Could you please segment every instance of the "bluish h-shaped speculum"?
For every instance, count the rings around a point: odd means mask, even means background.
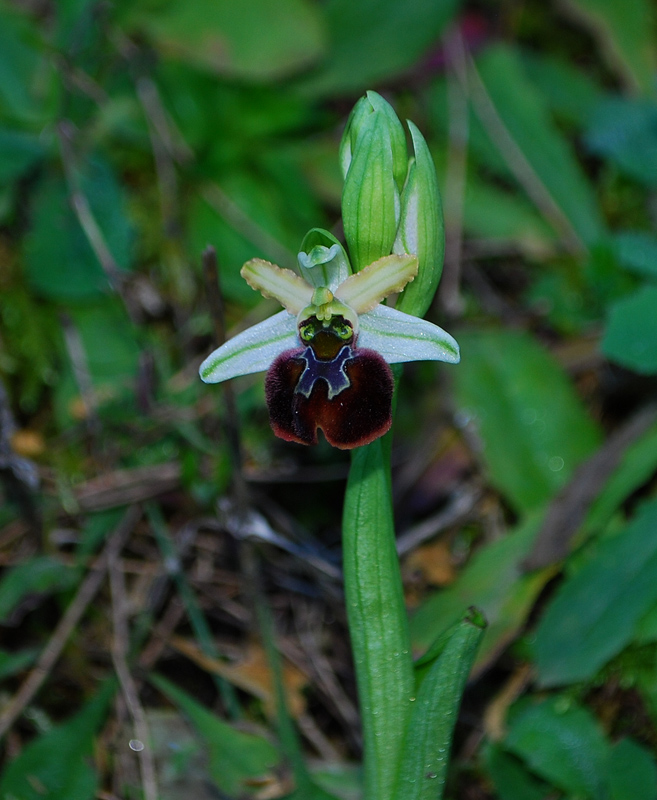
[[[299,393],[309,398],[317,381],[323,379],[328,385],[328,400],[332,399],[351,385],[345,370],[345,363],[354,357],[350,345],[345,345],[340,350],[335,358],[328,360],[318,359],[310,346],[298,356],[306,361],[306,365],[295,389],[295,393]]]

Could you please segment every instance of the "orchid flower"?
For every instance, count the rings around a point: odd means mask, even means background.
[[[364,445],[386,433],[390,427],[394,381],[389,364],[421,360],[459,362],[459,346],[449,334],[432,323],[381,303],[389,295],[400,292],[418,273],[418,257],[404,253],[383,256],[353,274],[344,247],[325,231],[316,231],[333,245],[318,245],[297,255],[301,275],[261,259],[252,259],[242,267],[241,274],[252,288],[280,302],[284,310],[236,335],[208,356],[199,369],[205,383],[216,383],[241,375],[267,370],[265,388],[272,429],[283,440],[305,444],[317,444],[317,430],[321,428],[329,444],[345,450]]]

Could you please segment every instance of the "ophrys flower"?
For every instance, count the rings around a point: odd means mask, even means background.
[[[382,257],[353,275],[343,247],[337,242],[330,247],[320,245],[298,255],[301,276],[258,258],[244,264],[241,273],[251,287],[280,302],[285,310],[235,336],[211,354],[199,367],[202,381],[214,383],[267,369],[266,398],[274,434],[288,441],[314,445],[320,428],[330,444],[346,450],[371,442],[389,430],[394,383],[389,364],[419,360],[459,362],[459,346],[447,332],[429,322],[380,303],[391,294],[399,292],[416,276],[418,265],[415,255],[397,254]]]

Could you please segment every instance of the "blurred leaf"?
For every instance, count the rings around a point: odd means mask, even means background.
[[[7,128],[0,128],[0,184],[10,182],[20,177],[31,168],[44,156],[45,148],[39,136]]]
[[[657,372],[657,307],[657,286],[645,286],[635,293],[615,303],[610,310],[609,318],[601,344],[601,349],[605,356],[627,368],[643,374],[652,374]]]
[[[38,650],[34,648],[22,650],[14,653],[8,652],[4,650],[0,650],[0,682],[22,671],[33,664],[38,654]]]
[[[612,97],[601,102],[595,111],[585,136],[585,142],[590,151],[611,161],[626,174],[643,184],[651,187],[657,185],[657,104],[647,100],[630,99],[621,97]]]
[[[454,374],[456,399],[462,424],[474,424],[482,442],[482,454],[492,481],[505,495],[517,511],[528,511],[538,508],[549,499],[567,482],[575,467],[594,450],[601,440],[598,428],[588,415],[565,374],[551,355],[525,333],[509,330],[466,331],[459,336],[462,360]]]
[[[150,37],[165,56],[181,59],[200,68],[237,78],[258,81],[276,80],[298,71],[318,59],[324,48],[323,22],[317,5],[306,0],[241,0],[240,4],[227,0],[197,0],[193,4],[182,0],[164,0],[153,9],[147,0],[133,4],[125,24],[130,31],[140,30]]]
[[[522,52],[522,63],[527,76],[538,89],[554,113],[580,127],[586,125],[604,94],[602,88],[584,71],[577,68],[565,60],[548,54],[526,51]]]
[[[311,767],[312,776],[319,786],[342,800],[362,800],[362,783],[361,766],[356,764],[347,764],[331,762],[322,762],[315,768]]]
[[[657,64],[655,53],[654,26],[655,22],[654,7],[649,0],[634,0],[628,3],[620,3],[615,0],[564,0],[563,7],[567,9],[574,18],[582,20],[591,33],[596,37],[609,65],[614,68],[630,87],[649,93],[654,92],[654,81]]]
[[[623,231],[614,235],[613,242],[619,262],[625,268],[639,275],[649,278],[657,279],[657,235],[640,231]]]
[[[465,609],[471,606],[479,607],[487,620],[488,626],[479,650],[474,669],[479,670],[497,653],[513,639],[524,622],[538,594],[552,574],[552,570],[542,570],[524,574],[520,564],[529,553],[542,519],[534,517],[507,534],[504,538],[482,547],[473,557],[455,582],[447,588],[432,595],[413,613],[410,622],[411,638],[415,649],[429,648],[442,632],[461,618]]]
[[[109,297],[104,302],[71,308],[70,313],[72,321],[80,337],[84,348],[88,369],[95,386],[110,385],[116,393],[130,384],[135,377],[140,350],[136,340],[137,333],[121,303]]]
[[[601,238],[604,232],[604,224],[593,192],[575,157],[570,145],[555,126],[548,112],[546,102],[524,74],[520,59],[514,50],[503,46],[495,46],[487,49],[479,58],[477,63],[483,83],[501,121],[535,174],[535,180],[539,182],[566,217],[583,243],[589,245]],[[489,135],[493,132],[489,125]]]
[[[460,0],[407,0],[401,3],[396,0],[328,0],[323,6],[330,42],[329,51],[320,68],[300,85],[305,95],[331,95],[364,91],[396,75],[414,65],[438,39],[460,5]]]
[[[229,795],[239,795],[244,792],[246,783],[250,779],[262,778],[278,763],[279,757],[276,748],[265,738],[239,731],[206,709],[169,681],[158,675],[150,675],[149,680],[180,708],[190,721],[207,746],[210,760],[210,773],[218,788]]]
[[[657,641],[657,604],[647,612],[639,621],[636,626],[632,640],[634,644],[642,645],[651,643]]]
[[[22,800],[43,800],[44,796],[51,800],[91,800],[95,797],[99,782],[97,773],[91,764],[94,744],[94,735],[104,720],[114,689],[113,684],[107,684],[73,717],[67,722],[54,728],[27,744],[17,757],[6,766],[0,778],[0,797],[7,800],[15,798]]]
[[[47,122],[54,109],[54,73],[51,62],[39,51],[39,36],[36,27],[26,14],[21,13],[4,2],[0,2],[0,119],[13,120],[42,126]]]
[[[533,771],[571,796],[601,800],[606,796],[603,776],[608,747],[598,723],[590,713],[564,698],[554,698],[535,705],[530,705],[513,719],[504,744],[511,751],[522,758]]]
[[[609,800],[655,800],[657,796],[657,767],[653,754],[629,739],[622,739],[611,748],[608,756],[606,774],[609,790]]]
[[[108,281],[70,205],[69,191],[63,179],[51,175],[42,180],[31,198],[31,229],[24,241],[26,276],[32,290],[49,298],[60,300],[80,300],[99,295],[108,290]],[[99,157],[86,164],[84,173],[80,176],[82,188],[114,259],[121,268],[128,269],[131,263],[132,229],[125,212],[125,199],[110,165]]]
[[[464,228],[472,236],[492,241],[498,244],[513,244],[528,258],[545,259],[555,252],[556,238],[553,230],[524,197],[501,189],[491,183],[486,183],[473,176],[468,176],[464,203]]]
[[[0,582],[0,620],[6,620],[22,600],[27,596],[34,593],[42,594],[56,592],[68,589],[75,585],[80,573],[76,570],[49,556],[44,555],[31,558],[13,567],[5,574]]]
[[[536,631],[534,649],[539,678],[542,686],[552,686],[589,679],[610,659],[632,640],[634,629],[639,620],[657,601],[657,536],[657,500],[644,506],[629,524],[613,536],[598,543],[577,571],[561,585],[548,606]]]
[[[503,750],[500,746],[493,745],[485,748],[484,755],[486,766],[499,800],[544,800],[548,795],[549,787],[529,772],[521,761]]]
[[[585,538],[603,529],[623,502],[634,492],[641,488],[654,474],[657,467],[657,423],[649,428],[643,435],[626,450],[620,463],[616,468],[589,508],[580,533],[581,538]]]

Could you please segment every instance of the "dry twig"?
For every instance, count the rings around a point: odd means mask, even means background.
[[[0,716],[0,739],[4,736],[41,687],[60,655],[70,636],[87,608],[100,588],[111,560],[116,558],[127,541],[141,514],[140,509],[133,505],[127,511],[106,544],[93,569],[89,571],[38,659],[36,664]]]

